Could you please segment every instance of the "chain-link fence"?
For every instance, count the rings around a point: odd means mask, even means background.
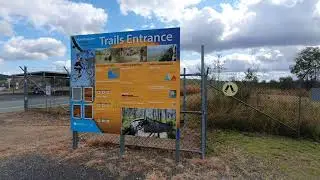
[[[69,105],[69,78],[67,73],[48,72],[40,72],[38,73],[28,73],[28,108],[45,108],[49,110],[54,107],[65,106]]]
[[[22,100],[19,105],[26,109],[40,108],[44,108],[49,111],[51,108],[58,107],[65,107],[69,105],[69,76],[67,71],[63,72],[39,71],[33,71],[35,72],[28,71],[27,67],[21,68],[24,73],[12,75],[12,82],[16,84],[13,93],[23,96]]]
[[[293,137],[304,137],[316,140],[320,140],[320,102],[311,96],[319,92],[319,84],[315,83],[310,87],[306,81],[300,80],[295,81],[289,78],[289,82],[280,79],[280,81],[261,82],[249,80],[248,79],[241,81],[234,80],[239,89],[236,95],[232,97],[225,96],[223,86],[226,81],[217,81],[213,80],[209,81],[208,90],[208,129],[216,128],[231,129],[243,131],[267,133],[271,134],[282,135]]]

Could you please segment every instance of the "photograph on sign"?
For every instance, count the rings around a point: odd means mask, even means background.
[[[176,109],[159,109],[137,108],[122,108],[122,124],[123,134],[128,135],[146,137],[151,137],[166,138],[175,139],[176,137],[175,133],[176,133]]]
[[[177,96],[176,90],[169,90],[169,98],[176,98]]]
[[[176,45],[171,45],[172,44],[168,45],[164,45],[150,46],[148,48],[148,61],[176,61],[177,59],[177,50]]]
[[[88,119],[92,119],[93,117],[93,106],[91,105],[84,105],[84,118]]]
[[[72,88],[72,100],[75,101],[81,101],[82,99],[82,88],[80,87],[76,87]]]
[[[76,104],[74,105],[73,106],[73,117],[76,118],[81,118],[81,105],[77,104]]]
[[[146,62],[147,60],[147,46],[139,46],[137,47],[132,47],[114,48],[110,48],[96,51],[96,63],[98,64],[111,63],[122,63],[141,62]]]
[[[76,53],[71,65],[72,70],[71,77],[71,81],[73,85],[74,86],[78,85],[79,86],[94,86],[94,65],[95,55],[95,51],[91,50],[89,50],[85,51]]]
[[[88,102],[92,102],[93,100],[93,88],[91,87],[87,87],[83,88],[84,93],[83,91],[84,99],[83,97],[84,101]]]

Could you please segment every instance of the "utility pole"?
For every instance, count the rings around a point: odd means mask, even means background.
[[[220,75],[222,71],[222,70],[226,69],[223,67],[224,64],[221,60],[222,55],[220,54],[217,55],[217,60],[215,60],[214,64],[214,68],[217,73],[217,81],[219,84],[220,80]]]

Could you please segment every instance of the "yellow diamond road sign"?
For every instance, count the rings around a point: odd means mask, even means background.
[[[222,89],[223,93],[227,96],[234,96],[238,91],[238,87],[235,83],[231,82],[228,82],[224,84]]]

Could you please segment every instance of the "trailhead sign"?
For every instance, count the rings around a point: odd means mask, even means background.
[[[81,132],[96,132],[120,134],[121,132],[126,135],[141,136],[156,136],[162,138],[176,138],[176,130],[180,125],[180,28],[171,28],[167,29],[162,29],[96,34],[71,36],[71,84],[72,91],[71,100],[71,130]]]

